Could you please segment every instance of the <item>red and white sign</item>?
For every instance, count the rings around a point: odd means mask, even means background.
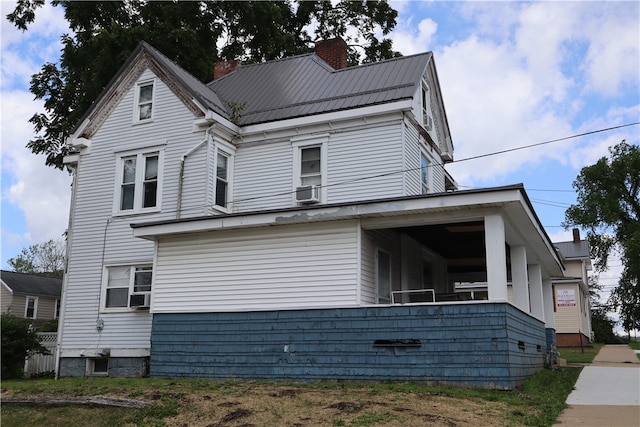
[[[565,307],[576,306],[576,300],[575,291],[572,289],[558,289],[556,295],[557,307]]]

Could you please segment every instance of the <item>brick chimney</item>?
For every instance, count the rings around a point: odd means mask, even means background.
[[[214,65],[214,81],[236,70],[240,62],[237,60],[226,60],[218,62]]]
[[[574,228],[572,229],[573,235],[573,241],[574,243],[578,243],[581,241],[580,232],[578,228]]]
[[[332,39],[320,41],[316,43],[315,54],[323,60],[333,68],[337,70],[342,69],[347,67],[347,44],[342,38],[338,37]]]

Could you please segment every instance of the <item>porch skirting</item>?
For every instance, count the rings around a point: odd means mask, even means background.
[[[274,311],[154,314],[151,341],[150,373],[151,377],[176,378],[303,380],[351,380],[416,381],[501,389],[512,389],[543,368],[548,348],[545,324],[508,303],[483,302],[459,304],[366,307],[352,308]]]

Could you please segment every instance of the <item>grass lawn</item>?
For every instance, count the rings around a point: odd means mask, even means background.
[[[551,426],[565,405],[566,398],[573,388],[581,368],[545,369],[529,379],[521,390],[508,391],[469,389],[428,385],[420,383],[372,383],[347,382],[279,383],[269,382],[103,378],[99,379],[66,379],[10,380],[2,382],[2,397],[76,397],[105,396],[141,400],[151,403],[144,409],[132,409],[70,405],[62,406],[16,405],[3,402],[1,409],[2,427],[44,425],[49,426],[201,426],[213,427],[234,426],[421,426]]]
[[[629,344],[630,347],[634,350],[640,350],[640,341],[631,341]],[[640,353],[635,353],[639,360],[640,358]]]
[[[566,360],[568,364],[569,363],[591,363],[598,352],[603,346],[603,344],[593,343],[588,346],[580,347],[558,347],[559,357]]]

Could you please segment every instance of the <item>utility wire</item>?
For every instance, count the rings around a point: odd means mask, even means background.
[[[591,131],[528,145],[488,153],[452,161],[448,163],[458,163],[492,156],[516,151],[535,147],[563,141],[576,138],[600,133],[627,127],[640,125],[640,122],[635,122]],[[357,178],[326,185],[321,187],[329,187],[358,182],[366,180],[373,179],[420,170],[421,166],[417,167]],[[264,195],[233,200],[229,203],[239,203],[277,196],[286,195],[290,195],[296,192],[294,189],[289,191],[281,192]],[[435,164],[431,165],[440,167],[446,172],[443,164]],[[562,191],[571,192],[570,190],[548,190],[551,191]]]

